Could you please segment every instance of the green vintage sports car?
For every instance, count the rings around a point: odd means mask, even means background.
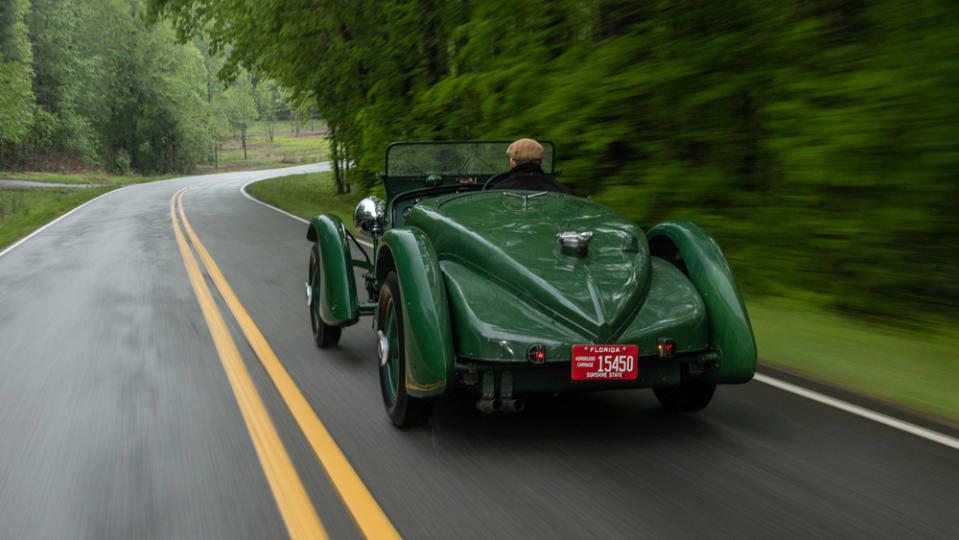
[[[507,141],[395,142],[387,148],[385,172],[378,175],[384,181],[386,201],[370,196],[359,203],[354,214],[355,228],[372,239],[374,249],[368,255],[337,216],[322,214],[312,218],[306,235],[312,244],[306,289],[314,340],[321,348],[336,346],[343,327],[356,323],[362,316],[372,316],[377,343],[381,390],[387,413],[394,424],[401,427],[425,420],[435,399],[458,388],[474,393],[483,412],[516,411],[525,407],[524,396],[543,393],[651,387],[664,407],[674,411],[696,411],[708,405],[717,384],[743,383],[753,378],[756,362],[755,344],[746,309],[722,252],[711,236],[691,221],[666,221],[647,231],[606,207],[568,194],[495,189],[496,175],[508,168]],[[544,141],[543,170],[555,173],[553,144]],[[363,284],[367,301],[360,301],[357,280]],[[364,256],[354,259],[351,244]]]

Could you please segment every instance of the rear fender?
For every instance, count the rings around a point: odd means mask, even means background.
[[[407,372],[406,382],[408,394],[418,398],[437,396],[452,388],[455,377],[454,351],[449,309],[444,282],[435,252],[427,236],[420,229],[403,228],[389,230],[383,235],[376,256],[377,283],[383,283],[391,268],[397,273],[402,301],[402,311],[404,322],[404,337]]]
[[[710,346],[720,353],[719,367],[707,370],[703,376],[706,382],[721,383],[741,383],[752,379],[756,368],[756,348],[753,334],[746,308],[727,261],[714,239],[702,228],[689,220],[673,220],[658,224],[647,233],[652,255],[671,261],[685,271],[690,280],[699,292],[707,308]]]
[[[358,321],[359,315],[357,294],[349,247],[347,242],[345,226],[339,218],[330,214],[320,214],[311,219],[306,238],[319,244],[319,278],[311,276],[310,286],[319,299],[319,317],[328,325],[337,327],[350,325]]]

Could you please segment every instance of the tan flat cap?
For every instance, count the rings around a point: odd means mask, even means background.
[[[523,138],[512,143],[507,150],[507,155],[514,160],[539,160],[543,158],[544,152],[543,147],[536,141],[530,138]]]

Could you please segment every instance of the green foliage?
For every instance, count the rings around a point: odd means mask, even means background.
[[[337,170],[337,181],[369,184],[382,165],[384,148],[392,139],[541,137],[555,141],[564,177],[580,195],[590,195],[646,226],[675,216],[695,219],[714,232],[747,291],[800,297],[853,313],[918,321],[940,311],[959,316],[959,281],[951,277],[959,262],[959,220],[951,209],[959,197],[955,175],[959,153],[954,124],[959,115],[959,5],[949,0],[807,1],[584,0],[476,1],[395,0],[390,2],[317,0],[248,2],[241,0],[149,0],[151,14],[168,18],[182,38],[204,33],[213,49],[229,53],[220,75],[233,78],[245,68],[278,81],[298,98],[312,100],[331,129],[333,157],[355,163],[350,171]]]
[[[116,172],[190,172],[202,163],[215,160],[214,142],[237,132],[241,133],[262,114],[273,122],[285,107],[285,98],[274,81],[253,80],[244,70],[233,70],[238,79],[227,89],[215,76],[224,66],[223,59],[203,54],[209,49],[204,41],[177,44],[172,28],[167,23],[147,24],[144,0],[32,0],[10,0],[0,5],[0,166],[24,168],[61,156],[79,156],[89,164],[102,166]],[[262,83],[263,103],[258,110],[256,82]]]
[[[7,0],[0,10],[0,160],[25,138],[32,119],[34,101],[30,86],[32,76],[31,63],[32,51],[27,35],[25,21],[30,5],[27,0]]]

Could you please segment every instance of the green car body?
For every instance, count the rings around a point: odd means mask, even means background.
[[[307,235],[315,244],[307,288],[316,344],[330,346],[330,335],[368,315],[374,315],[385,404],[395,424],[403,426],[416,420],[412,411],[423,411],[432,399],[461,387],[473,392],[490,411],[530,394],[620,388],[654,388],[664,405],[674,410],[695,410],[706,406],[716,384],[743,383],[753,378],[757,353],[746,309],[727,262],[716,242],[702,229],[690,221],[666,221],[645,232],[633,222],[594,202],[562,193],[483,189],[483,183],[505,167],[506,140],[461,142],[395,143],[388,148],[385,181],[387,201],[365,200],[357,210],[357,225],[372,236],[375,250],[367,260],[352,258],[346,226],[335,216],[321,214],[311,220]],[[570,373],[574,345],[628,345],[638,347],[635,380],[573,380]],[[592,234],[583,247],[574,241],[561,245],[557,235],[570,232]],[[354,269],[362,273],[369,301],[359,303]],[[544,170],[554,171],[552,145],[545,142]]]

